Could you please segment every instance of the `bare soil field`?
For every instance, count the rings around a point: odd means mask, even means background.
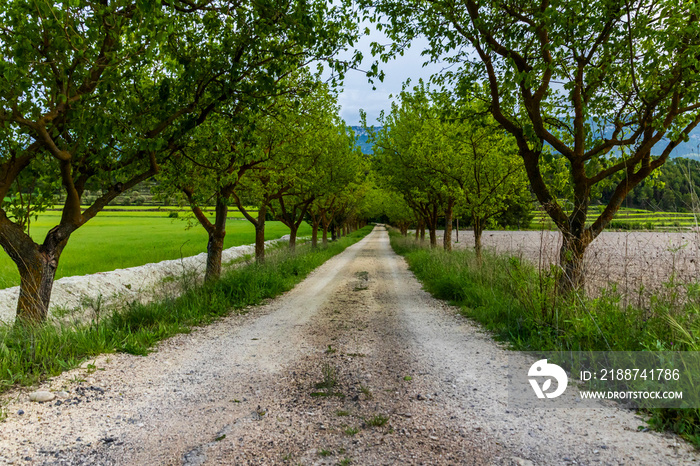
[[[650,293],[660,291],[664,284],[672,279],[678,283],[696,283],[700,277],[700,238],[695,232],[635,232],[603,232],[589,247],[585,257],[588,290],[594,294],[613,283],[635,303],[643,305]],[[547,268],[558,262],[561,235],[555,231],[484,231],[482,241],[485,248],[501,253],[507,253],[527,260],[541,268]],[[473,248],[474,232],[462,229],[459,233],[459,244],[454,231],[452,236],[455,247]],[[442,244],[442,231],[438,243]]]
[[[29,402],[28,390],[18,390],[2,396],[9,418],[0,425],[0,464],[99,464],[103,465],[210,464],[432,464],[503,465],[563,464],[664,465],[695,464],[700,455],[676,436],[638,430],[643,421],[633,411],[617,408],[528,410],[509,405],[506,390],[509,361],[522,356],[505,350],[453,308],[432,298],[409,271],[404,260],[392,252],[386,231],[379,227],[366,238],[321,266],[292,291],[243,315],[233,315],[207,327],[164,341],[151,356],[107,355],[49,381],[40,387],[61,396],[47,403]]]

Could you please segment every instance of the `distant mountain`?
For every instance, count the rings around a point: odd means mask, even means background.
[[[373,154],[372,145],[368,140],[368,132],[361,126],[350,126],[358,140],[357,141],[357,146],[361,149],[362,153],[367,154]],[[381,127],[377,127],[374,129],[381,129]]]
[[[700,160],[700,127],[696,127],[695,130],[690,133],[688,142],[679,144],[672,152],[671,155],[672,158],[681,157],[689,158],[691,159]]]
[[[689,141],[681,144],[674,149],[671,154],[671,158],[683,157],[693,159],[700,161],[700,127],[697,127],[689,136]],[[361,126],[350,126],[358,139],[357,145],[364,154],[373,154],[372,144],[368,142],[368,132]],[[656,150],[652,149],[652,154],[657,155],[663,150],[667,141],[662,141],[655,146]],[[377,130],[383,127],[376,127]]]

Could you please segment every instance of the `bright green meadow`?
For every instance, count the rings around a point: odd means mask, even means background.
[[[168,212],[149,209],[149,211],[112,211],[102,212],[76,231],[71,237],[61,257],[56,278],[94,273],[135,266],[198,254],[206,251],[207,234],[198,223],[188,228],[188,221],[184,220],[186,212],[180,212],[180,218],[168,218]],[[255,239],[254,227],[247,221],[239,218],[242,214],[234,211],[228,221],[225,248],[254,243]],[[19,275],[15,265],[6,253],[0,251],[0,289],[19,285]],[[30,234],[36,241],[41,242],[48,230],[57,224],[60,218],[60,212],[47,212],[31,223]],[[279,221],[267,221],[265,240],[276,239],[289,233],[289,229]],[[298,234],[302,236],[310,235],[311,229],[305,222],[300,228]]]

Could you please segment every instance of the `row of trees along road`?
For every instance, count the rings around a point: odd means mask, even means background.
[[[576,290],[584,285],[583,256],[587,247],[611,221],[628,193],[667,161],[673,149],[700,123],[700,6],[697,2],[597,0],[588,2],[524,0],[520,2],[431,0],[364,0],[360,3],[375,11],[374,20],[394,41],[388,45],[375,44],[385,58],[395,55],[416,36],[424,36],[429,43],[425,52],[431,60],[452,63],[449,71],[436,78],[440,82],[453,85],[459,96],[475,95],[482,99],[495,120],[514,138],[534,194],[562,234],[560,291]],[[548,153],[562,156],[568,188],[564,203],[555,193],[544,163]],[[587,220],[592,191],[611,186],[612,190],[607,207],[592,221]]]
[[[338,192],[361,175],[362,156],[354,147],[354,139],[338,116],[336,98],[326,85],[301,70],[281,81],[286,92],[268,99],[266,107],[254,110],[245,102],[240,102],[230,111],[215,112],[205,123],[191,133],[188,143],[180,148],[158,176],[160,194],[166,197],[182,194],[191,208],[196,219],[208,234],[206,280],[219,278],[221,271],[221,260],[229,208],[233,203],[253,225],[256,232],[256,260],[263,261],[265,252],[265,223],[269,213],[290,228],[290,249],[295,248],[298,229],[312,206],[319,203],[323,196]],[[348,176],[339,180],[333,179],[333,173],[344,169]],[[215,205],[214,220],[207,216],[206,209],[211,204]],[[249,206],[254,206],[257,211],[251,211]]]
[[[516,204],[529,208],[531,202],[524,169],[515,156],[517,152],[514,139],[497,124],[480,101],[454,103],[448,94],[430,92],[422,82],[410,92],[402,91],[398,103],[393,104],[390,113],[379,118],[383,128],[371,136],[375,149],[375,164],[379,185],[389,191],[400,194],[408,209],[401,206],[400,200],[392,199],[399,204],[389,216],[400,226],[404,234],[412,218],[428,227],[431,246],[437,246],[438,219],[444,216],[445,226],[443,248],[451,250],[453,217],[456,211],[469,216],[474,230],[476,254],[481,256],[481,234],[487,222]]]
[[[207,1],[171,0],[157,2],[114,0],[95,3],[84,0],[57,3],[2,0],[0,4],[0,194],[0,244],[16,264],[21,278],[17,314],[19,323],[44,321],[60,256],[72,233],[100,212],[114,197],[151,177],[193,148],[193,141],[204,141],[200,131],[213,133],[219,123],[229,134],[230,147],[244,150],[249,139],[242,121],[273,104],[268,102],[289,91],[287,77],[314,62],[326,62],[340,75],[353,63],[331,59],[339,51],[351,45],[358,36],[356,12],[343,2],[308,1],[260,2],[216,0]],[[26,231],[31,217],[52,202],[58,190],[66,192],[60,221],[41,242],[35,242]],[[86,189],[103,193],[87,207],[80,204]],[[217,198],[217,211],[226,204]],[[31,192],[32,196],[16,196],[20,192]],[[212,151],[210,162],[218,157]]]

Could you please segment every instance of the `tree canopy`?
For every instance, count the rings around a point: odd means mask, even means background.
[[[514,3],[438,0],[428,2],[381,0],[364,2],[375,10],[375,19],[395,42],[383,52],[390,57],[414,37],[424,35],[430,43],[427,52],[432,60],[442,59],[454,64],[454,68],[437,79],[452,83],[459,95],[475,94],[482,97],[496,121],[514,137],[534,194],[562,233],[564,239],[560,257],[562,271],[561,289],[579,288],[583,283],[582,259],[585,249],[612,219],[628,192],[666,162],[671,152],[700,122],[700,31],[697,27],[699,7],[694,2],[643,1],[632,4],[617,0],[595,0],[584,5],[573,0],[553,3],[528,0]],[[549,151],[563,155],[572,188],[571,211],[564,208],[543,176],[542,159]],[[612,183],[614,187],[608,205],[595,220],[586,223],[592,188],[601,183]]]
[[[354,9],[321,1],[266,2],[210,1],[195,4],[189,1],[143,2],[116,0],[97,4],[85,1],[56,3],[5,1],[0,5],[0,14],[4,27],[0,29],[0,166],[0,243],[17,265],[22,278],[18,314],[33,322],[45,318],[57,262],[71,234],[123,192],[154,175],[188,141],[187,136],[217,110],[233,107],[242,100],[252,108],[265,106],[266,98],[279,92],[278,83],[294,70],[323,60],[341,74],[351,63],[332,59],[335,53],[353,43],[358,34]],[[40,245],[25,233],[32,213],[47,207],[59,186],[66,193],[61,220]],[[87,188],[103,193],[86,208],[81,202]],[[30,184],[37,186],[31,197],[14,195]]]

